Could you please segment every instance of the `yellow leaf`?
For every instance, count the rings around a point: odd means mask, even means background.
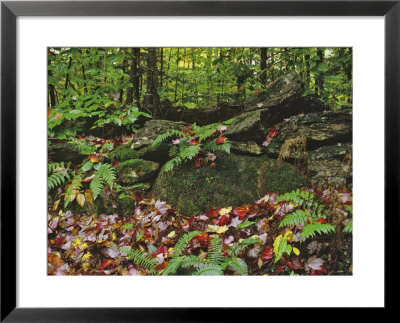
[[[78,204],[82,207],[84,206],[85,200],[85,196],[83,195],[84,194],[78,193],[76,199]]]
[[[291,231],[287,231],[289,232],[286,232],[284,236],[288,242],[290,242],[294,241],[293,232]]]
[[[218,232],[216,231],[220,228],[216,225],[210,225],[209,223],[208,228],[208,230],[206,231],[211,232]]]
[[[293,247],[293,253],[298,256],[300,253],[299,249],[295,247]]]
[[[61,209],[59,212],[59,215],[62,215],[63,213],[63,211]]]
[[[176,232],[175,234],[175,231],[171,231],[167,236],[167,238],[171,238],[175,236]]]
[[[93,163],[96,163],[100,161],[99,158],[92,156],[88,159]]]
[[[85,198],[89,203],[93,204],[92,191],[90,189],[86,189],[85,192]]]
[[[70,196],[69,197],[71,203],[75,198],[76,196],[79,192],[79,190],[75,189],[73,190],[72,191]]]
[[[278,249],[280,244],[280,242],[283,237],[284,236],[280,235],[276,237],[273,244],[274,249],[274,253],[276,254],[278,253]]]
[[[60,199],[56,201],[53,203],[53,211],[56,211],[60,202]]]
[[[223,233],[229,230],[229,228],[225,225],[223,226],[218,228],[216,232],[216,233],[221,234],[219,233]]]
[[[80,245],[81,245],[81,240],[79,237],[77,238],[73,241],[71,245],[73,246],[71,247],[76,247]]]
[[[260,257],[258,260],[258,265],[259,269],[262,267],[263,263],[262,259]]]
[[[232,207],[227,207],[229,208],[221,208],[221,210],[219,212],[220,216],[221,215],[229,214],[232,210]]]

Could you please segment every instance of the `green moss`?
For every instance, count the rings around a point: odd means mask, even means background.
[[[158,163],[141,159],[131,159],[121,163],[116,167],[116,171],[118,175],[118,180],[121,184],[126,185],[130,185],[141,182],[154,176],[157,172],[159,168],[159,164]]]
[[[158,197],[168,202],[181,213],[188,216],[200,214],[212,207],[236,206],[255,201],[263,196],[267,191],[284,192],[305,186],[306,182],[304,177],[289,164],[285,164],[279,169],[274,161],[265,156],[255,157],[231,154],[218,157],[216,161],[217,167],[213,169],[208,165],[195,169],[193,160],[185,163],[169,172],[161,170],[153,186],[153,193]]]
[[[120,145],[122,146],[118,146],[114,151],[115,158],[119,161],[123,162],[124,161],[131,159],[139,158],[141,155],[141,153],[131,148],[130,145]]]
[[[118,197],[117,204],[119,215],[120,215],[124,217],[131,217],[134,212],[136,206],[136,202],[133,196],[122,194]]]

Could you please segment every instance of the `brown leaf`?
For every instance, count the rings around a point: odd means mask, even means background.
[[[85,200],[85,196],[83,194],[79,193],[78,192],[76,199],[77,199],[77,203],[82,207],[84,206]]]
[[[59,121],[63,115],[62,113],[57,113],[54,118],[55,118],[56,121]]]

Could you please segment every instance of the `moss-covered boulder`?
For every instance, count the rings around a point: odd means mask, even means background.
[[[166,120],[159,120],[153,119],[155,120],[150,120],[146,123],[144,127],[138,130],[134,137],[132,141],[131,147],[134,149],[140,149],[151,144],[157,137],[157,136],[165,133],[169,130],[173,129],[178,130],[182,129],[186,124],[182,122],[177,122]]]
[[[267,128],[271,126],[275,119],[272,119],[270,113],[268,109],[263,109],[259,110],[253,111],[243,113],[237,116],[234,122],[230,126],[229,124],[227,131],[223,133],[227,137],[232,140],[242,141],[255,140],[261,140],[265,138],[267,134]]]
[[[116,159],[117,160],[121,162],[132,159],[137,159],[141,157],[141,153],[139,151],[132,149],[130,144],[125,144],[127,145],[122,145],[117,147],[114,151],[114,155]]]
[[[169,157],[169,151],[172,145],[168,143],[162,142],[154,147],[150,145],[146,146],[139,150],[134,150],[136,149],[131,148],[131,145],[123,145],[118,147],[114,150],[114,154],[116,159],[121,162],[132,159],[137,159],[141,158],[142,159],[154,161],[162,163],[168,161]]]
[[[131,214],[134,214],[136,203],[136,202],[133,196],[125,194],[122,194],[118,196],[118,198],[117,202],[119,215],[125,217],[129,217],[133,215]]]
[[[211,207],[218,207],[235,206],[255,201],[263,196],[268,191],[283,193],[305,186],[307,181],[302,174],[289,164],[284,163],[279,169],[276,162],[264,155],[259,157],[232,154],[219,156],[216,160],[217,167],[212,168],[208,165],[195,169],[193,161],[186,162],[167,173],[162,167],[153,185],[153,193],[156,197],[168,202],[174,208],[184,215],[189,216],[199,214],[206,211]]]
[[[133,159],[122,162],[116,168],[118,182],[123,185],[130,185],[142,182],[147,180],[155,176],[158,171],[159,167],[159,163],[145,160],[141,159]]]

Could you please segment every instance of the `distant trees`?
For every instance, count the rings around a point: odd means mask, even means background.
[[[49,107],[57,107],[70,104],[77,106],[95,104],[109,104],[104,97],[112,98],[121,105],[136,106],[142,111],[150,113],[154,116],[162,116],[163,103],[170,102],[175,105],[182,105],[190,107],[215,107],[224,102],[235,101],[242,104],[253,93],[264,89],[280,75],[294,69],[306,80],[306,94],[316,94],[323,97],[331,106],[339,106],[350,103],[352,98],[352,48],[346,48],[50,48],[48,58],[48,89]]]

